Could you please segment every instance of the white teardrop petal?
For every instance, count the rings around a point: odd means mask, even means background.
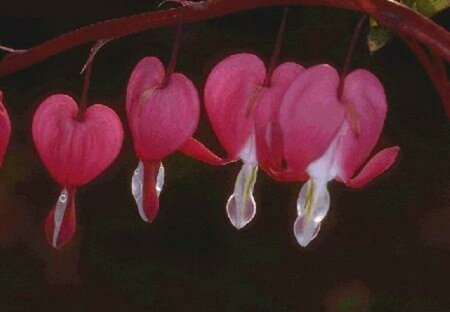
[[[294,224],[294,233],[297,241],[302,247],[306,247],[316,236],[319,232],[321,223],[320,222],[316,222],[312,219],[305,215],[302,215],[297,218]]]
[[[64,216],[68,201],[68,192],[66,188],[64,188],[59,197],[55,207],[54,218],[54,228],[52,240],[52,244],[55,249],[57,245],[57,241],[59,233]]]
[[[254,186],[256,181],[257,171],[258,167],[255,165],[244,163],[237,177],[234,192],[230,197],[227,203],[226,208],[227,214],[230,221],[235,228],[240,229],[249,223],[254,217],[256,213],[256,204],[253,195]]]
[[[138,209],[139,214],[142,219],[147,222],[148,222],[148,220],[144,212],[143,207],[143,198],[144,168],[143,163],[144,162],[140,161],[137,168],[135,170],[132,177],[131,190],[132,188],[132,194],[136,202]]]

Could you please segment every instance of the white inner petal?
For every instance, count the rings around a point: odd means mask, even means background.
[[[256,213],[256,204],[253,195],[254,186],[256,181],[258,166],[252,164],[244,163],[238,175],[236,180],[234,192],[228,200],[226,207],[228,217],[235,228],[241,229],[252,220]]]
[[[133,196],[136,202],[138,209],[139,214],[142,219],[146,222],[148,222],[148,219],[144,211],[143,204],[143,200],[144,192],[143,188],[144,184],[144,166],[142,161],[140,161],[137,168],[135,170],[132,179],[131,187]],[[163,166],[161,162],[156,179],[156,190],[158,197],[162,190],[164,183],[164,177],[165,171]]]
[[[68,192],[66,188],[64,188],[59,197],[55,207],[54,218],[54,228],[52,240],[52,244],[55,249],[57,245],[57,241],[61,226],[64,216],[68,201]]]
[[[247,141],[242,149],[239,154],[240,159],[245,163],[256,165],[257,163],[256,143],[255,134],[254,128],[253,128]]]

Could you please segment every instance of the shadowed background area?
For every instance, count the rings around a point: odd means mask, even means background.
[[[131,175],[137,164],[125,116],[124,93],[127,81],[134,66],[143,56],[156,55],[167,65],[174,33],[174,28],[152,30],[108,43],[96,56],[88,103],[103,103],[114,109],[124,122],[126,137],[121,154],[111,167],[91,183],[79,189],[77,196],[78,229],[73,242],[59,252],[52,250],[44,239],[43,222],[60,191],[40,161],[31,139],[31,118],[38,104],[51,93],[64,92],[80,99],[82,84],[80,71],[87,58],[90,45],[67,51],[22,71],[0,79],[0,84],[13,125],[13,133],[0,178],[0,311],[81,311],[99,309],[114,311],[173,311],[177,309],[203,311],[450,311],[450,203],[450,130],[448,120],[433,86],[414,56],[397,37],[373,57],[369,54],[365,41],[366,28],[355,50],[352,67],[371,69],[384,84],[390,104],[384,131],[376,149],[393,145],[401,146],[401,156],[394,168],[363,190],[351,190],[337,183],[330,185],[331,209],[317,238],[305,249],[297,245],[292,231],[300,183],[277,183],[260,171],[254,191],[258,207],[256,219],[242,231],[236,231],[226,219],[225,203],[232,190],[240,163],[218,168],[208,166],[176,153],[165,160],[166,182],[161,197],[161,210],[153,224],[145,224],[139,217],[130,189]],[[201,95],[208,72],[223,57],[236,52],[252,52],[269,62],[282,10],[275,7],[244,12],[205,22],[185,25],[177,68],[193,80]],[[20,49],[29,47],[86,24],[155,9],[156,4],[150,0],[124,0],[111,2],[102,0],[65,2],[51,0],[43,2],[1,2],[0,7],[0,43]],[[341,69],[358,14],[330,8],[293,7],[289,14],[280,61],[292,60],[307,66],[325,62]],[[195,136],[219,154],[224,155],[204,113]],[[450,28],[448,10],[434,19]]]

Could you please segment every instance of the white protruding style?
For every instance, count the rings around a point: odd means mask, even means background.
[[[57,246],[57,241],[61,226],[64,216],[65,212],[68,202],[68,192],[66,188],[64,188],[60,195],[56,204],[54,215],[54,228],[52,240],[52,246],[56,248]]]
[[[140,161],[137,168],[135,170],[132,179],[131,187],[133,196],[136,202],[138,209],[139,214],[142,219],[146,222],[148,222],[148,219],[144,212],[143,207],[143,196],[144,190],[143,192],[144,176],[144,166],[142,161]],[[162,190],[164,183],[164,177],[165,171],[163,166],[161,162],[156,179],[156,190],[158,198]]]

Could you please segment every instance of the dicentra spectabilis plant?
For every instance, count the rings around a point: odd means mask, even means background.
[[[309,180],[302,186],[297,203],[298,217],[294,226],[295,235],[300,245],[305,246],[316,236],[321,224],[329,209],[330,199],[326,184],[333,179],[340,181],[353,188],[362,187],[388,169],[394,162],[398,153],[399,147],[388,148],[373,156],[355,177],[356,172],[368,157],[377,142],[383,127],[387,108],[385,93],[379,80],[367,70],[355,70],[345,77],[342,83],[340,95],[340,78],[335,69],[327,65],[317,65],[305,71],[291,84],[284,97],[279,112],[279,122],[284,143],[284,158],[290,171],[300,177],[307,173]]]
[[[303,71],[303,66],[290,62],[284,63],[275,68],[284,28],[287,11],[285,9],[274,54],[268,71],[261,59],[255,55],[246,53],[231,55],[223,60],[213,68],[207,79],[204,92],[205,104],[208,115],[215,133],[228,154],[228,158],[232,160],[238,158],[242,160],[243,165],[237,177],[233,193],[229,198],[226,205],[227,215],[233,225],[239,230],[254,218],[256,211],[256,205],[253,195],[253,190],[257,175],[258,163],[264,163],[271,159],[270,151],[264,142],[273,121],[285,92],[294,79]]]
[[[39,155],[52,177],[57,181],[61,188],[61,193],[55,205],[49,213],[45,222],[45,234],[50,245],[58,249],[71,241],[76,229],[75,196],[77,188],[88,183],[100,174],[114,161],[121,149],[123,138],[123,129],[120,119],[113,110],[103,104],[95,104],[85,109],[87,89],[88,88],[91,64],[89,63],[86,75],[84,88],[80,107],[72,97],[64,94],[58,94],[48,97],[40,104],[33,117],[32,128],[33,139]]]
[[[159,195],[162,189],[164,181],[164,168],[161,163],[162,159],[178,150],[187,142],[194,132],[197,126],[200,110],[198,93],[196,88],[191,81],[183,74],[174,72],[176,53],[178,47],[181,23],[180,21],[174,45],[174,51],[167,72],[157,57],[146,57],[137,64],[132,73],[127,88],[126,107],[129,125],[133,139],[134,147],[136,154],[139,159],[139,164],[132,177],[132,192],[137,204],[140,216],[146,222],[153,222],[159,210]]]
[[[330,196],[327,188],[329,181],[336,180],[352,188],[363,187],[392,166],[399,154],[399,146],[387,148],[370,157],[382,131],[387,111],[387,99],[381,82],[370,71],[359,69],[346,74],[356,39],[355,34],[341,76],[332,66],[323,64],[305,68],[291,61],[277,66],[287,9],[284,13],[272,58],[267,68],[258,56],[247,53],[231,54],[213,68],[205,82],[204,102],[213,130],[228,155],[222,160],[193,137],[199,120],[200,102],[196,87],[184,74],[174,72],[180,38],[181,22],[195,22],[246,9],[277,4],[283,5],[303,3],[334,6],[364,12],[381,24],[395,30],[418,57],[437,90],[450,116],[450,94],[445,62],[450,60],[450,34],[421,15],[394,1],[388,0],[307,0],[278,1],[266,0],[211,0],[203,1],[167,0],[182,8],[147,13],[88,26],[28,50],[15,50],[0,45],[0,49],[10,53],[0,63],[0,76],[16,71],[72,47],[97,40],[101,46],[104,42],[147,29],[178,24],[172,56],[166,70],[158,58],[151,56],[141,59],[132,72],[126,90],[126,112],[136,154],[139,162],[132,178],[132,190],[141,218],[147,222],[153,222],[159,210],[159,197],[164,181],[163,159],[177,151],[212,165],[221,165],[240,159],[244,163],[237,177],[233,193],[226,204],[226,212],[233,226],[240,230],[253,219],[256,209],[253,191],[259,167],[276,180],[303,182],[297,201],[297,216],[294,226],[295,237],[301,246],[307,246],[317,234],[330,206]],[[86,99],[94,51],[88,61],[83,92],[79,104],[67,94],[56,94],[44,99],[33,116],[32,135],[38,153],[50,174],[61,187],[61,194],[45,220],[45,233],[49,244],[58,249],[70,242],[76,230],[75,195],[77,188],[92,181],[112,163],[120,151],[123,139],[123,129],[119,118],[113,110],[101,104],[95,104],[86,109]],[[3,104],[3,95],[0,91],[0,166],[3,160],[11,130],[9,118]],[[366,17],[357,25],[357,35]],[[428,54],[421,43],[429,48]]]

